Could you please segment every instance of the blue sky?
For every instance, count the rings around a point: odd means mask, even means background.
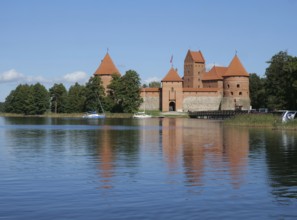
[[[178,1],[172,0],[110,0],[106,1],[94,0],[0,0],[0,102],[5,100],[6,96],[20,83],[26,83],[31,84],[39,82],[49,88],[55,83],[62,83],[68,87],[76,82],[85,83],[94,72],[105,55],[108,47],[111,57],[122,74],[131,69],[136,70],[144,83],[153,80],[161,80],[167,73],[171,66],[170,59],[173,54],[173,66],[178,69],[179,75],[183,76],[183,62],[188,49],[193,50],[201,50],[209,67],[214,64],[228,66],[236,51],[247,71],[263,76],[269,59],[275,54],[282,50],[287,50],[290,55],[297,56],[297,0],[182,0]]]

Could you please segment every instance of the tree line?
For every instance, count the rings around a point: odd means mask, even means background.
[[[259,76],[255,73],[250,74],[250,93],[251,103],[252,107],[256,109],[261,108],[267,108],[271,110],[285,110],[283,109],[296,110],[297,108],[297,57],[289,55],[287,51],[281,51],[276,54],[267,62],[269,65],[263,77]]]
[[[117,75],[112,75],[112,80],[108,88],[108,94],[105,94],[100,77],[91,77],[85,85],[81,85],[76,83],[70,87],[68,92],[62,83],[54,85],[48,90],[38,82],[34,85],[22,84],[18,85],[15,90],[11,91],[4,103],[0,103],[0,111],[5,112],[35,115],[44,113],[47,111],[58,113],[77,113],[89,111],[101,111],[98,99],[102,102],[103,107],[106,111],[113,112],[133,112],[137,111],[142,101],[139,91],[141,85],[139,75],[134,70],[129,70],[121,77]],[[290,109],[291,110],[297,109],[297,57],[289,55],[287,51],[281,51],[276,54],[267,62],[269,65],[266,70],[265,74],[261,77],[255,73],[250,73],[250,92],[251,104],[254,109],[265,108],[272,110]],[[144,83],[143,87],[161,87],[160,82],[151,82],[148,86]]]
[[[101,112],[100,101],[104,110],[110,112],[132,113],[137,111],[143,100],[140,95],[140,78],[137,72],[129,69],[122,77],[113,73],[112,78],[106,94],[100,77],[92,76],[84,86],[77,83],[71,86],[68,91],[62,83],[57,83],[47,90],[42,84],[38,83],[33,85],[23,84],[18,85],[6,98],[4,103],[0,106],[4,112],[31,115],[39,115],[49,111],[55,113],[78,113],[90,111],[94,111]]]

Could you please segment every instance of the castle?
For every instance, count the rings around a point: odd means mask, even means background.
[[[177,111],[181,112],[192,111],[223,110],[234,110],[238,109],[245,110],[250,110],[249,83],[249,74],[245,69],[237,55],[234,56],[228,67],[213,66],[209,71],[206,71],[204,56],[201,51],[192,51],[188,50],[184,62],[184,76],[181,78],[176,70],[172,66],[161,82],[161,88],[141,88],[140,92],[144,100],[139,109],[154,110],[160,110],[164,112],[171,111]],[[112,74],[120,74],[108,52],[93,75],[101,77],[106,92],[107,86],[110,82],[112,78]]]

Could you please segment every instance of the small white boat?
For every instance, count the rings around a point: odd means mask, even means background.
[[[133,117],[134,118],[150,118],[153,116],[146,114],[144,113],[146,112],[138,112],[134,114]]]
[[[282,122],[287,122],[293,120],[294,120],[295,116],[297,112],[297,111],[285,111],[282,116]]]
[[[88,112],[83,115],[83,118],[90,119],[101,119],[106,117],[104,111],[104,109],[103,108],[100,100],[98,96],[98,102],[99,102],[102,113],[103,114],[99,114],[95,111]]]
[[[95,112],[90,112],[86,113],[84,116],[83,114],[83,118],[92,119],[105,118],[105,114],[99,114]]]

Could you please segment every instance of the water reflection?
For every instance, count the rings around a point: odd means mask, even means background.
[[[99,163],[98,163],[97,167],[99,171],[100,181],[102,185],[101,187],[104,188],[108,189],[112,188],[112,178],[114,175],[115,171],[115,166],[114,162],[115,158],[112,148],[112,145],[111,141],[115,139],[110,139],[110,132],[106,129],[104,129],[101,133],[101,138],[97,138],[98,144],[97,142],[98,159]]]
[[[234,189],[239,190],[250,183],[253,177],[255,184],[260,179],[266,179],[272,195],[277,199],[290,198],[297,199],[297,159],[296,132],[278,131],[259,129],[251,129],[235,127],[224,127],[221,122],[215,121],[172,118],[142,120],[122,119],[109,119],[102,121],[89,121],[77,119],[11,118],[1,119],[4,141],[1,151],[15,160],[21,170],[29,167],[34,171],[36,164],[46,171],[54,168],[57,170],[66,163],[74,166],[78,158],[88,172],[95,167],[96,181],[101,189],[114,189],[120,180],[126,184],[143,181],[157,181],[156,177],[163,176],[158,181],[162,181],[170,176],[170,183],[179,184],[186,187],[203,187],[211,185],[217,187],[230,186]]]
[[[218,179],[226,176],[219,173],[229,172],[232,181],[230,181],[234,188],[239,188],[245,174],[247,163],[247,159],[249,151],[249,131],[236,128],[223,129],[222,123],[202,120],[168,119],[164,119],[162,122],[162,142],[164,158],[168,165],[169,169],[169,173],[175,173],[179,166],[179,158],[182,157],[185,177],[186,177],[186,185],[191,186],[198,186],[204,184],[203,177],[210,175],[214,175],[212,178]]]
[[[283,132],[265,132],[264,139],[267,153],[266,154],[266,161],[268,169],[269,183],[272,188],[272,193],[277,199],[278,197],[279,202],[284,203],[288,202],[288,200],[282,200],[282,198],[297,198],[297,155],[296,136],[296,132],[281,131]]]

